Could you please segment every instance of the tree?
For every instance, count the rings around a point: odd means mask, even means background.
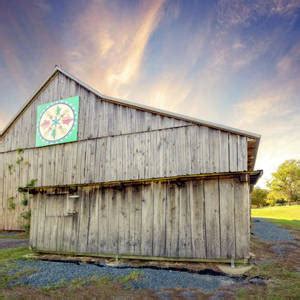
[[[286,204],[287,200],[284,198],[283,197],[281,193],[276,191],[270,191],[267,196],[267,204],[271,206],[278,205],[282,205]]]
[[[274,204],[279,201],[280,202],[284,202],[282,201],[288,202],[289,205],[292,202],[300,201],[300,160],[287,160],[278,167],[277,171],[272,174],[271,180],[267,182],[267,186],[270,190],[268,197],[268,203]]]
[[[259,207],[266,206],[267,204],[267,202],[268,190],[260,188],[254,188],[251,194],[251,204]]]

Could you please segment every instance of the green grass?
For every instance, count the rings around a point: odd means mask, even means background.
[[[2,263],[6,263],[12,260],[20,259],[21,258],[25,255],[30,254],[31,252],[28,248],[24,247],[25,248],[16,248],[0,249],[0,264]]]
[[[295,205],[291,206],[284,206],[268,207],[264,208],[252,209],[251,212],[252,217],[268,218],[270,221],[293,229],[300,229],[300,205]]]
[[[297,295],[300,295],[300,287],[299,283],[300,279],[300,275],[299,272],[293,271],[288,269],[284,266],[277,263],[272,262],[270,263],[264,263],[264,264],[255,266],[247,275],[251,277],[259,276],[264,278],[269,281],[268,286],[260,287],[254,286],[249,289],[242,287],[238,289],[236,295],[236,299],[265,299],[269,300],[294,299],[299,299]]]

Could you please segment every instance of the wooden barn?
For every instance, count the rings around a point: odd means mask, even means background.
[[[249,258],[250,218],[249,191],[261,175],[261,171],[253,171],[260,138],[257,134],[109,97],[101,94],[57,66],[53,73],[22,108],[0,135],[0,230],[21,230],[25,221],[20,215],[28,210],[27,201],[31,210],[30,244],[33,249],[42,252],[68,253],[88,255],[151,259],[202,260],[229,259],[245,259]]]

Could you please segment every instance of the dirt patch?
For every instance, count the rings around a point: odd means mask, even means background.
[[[27,247],[28,245],[28,236],[25,232],[15,231],[0,231],[0,249],[10,248]]]
[[[102,285],[96,286],[72,287],[68,287],[64,288],[49,290],[43,290],[34,288],[24,287],[18,287],[11,289],[6,289],[2,291],[2,295],[4,299],[42,299],[107,299],[116,299],[116,297],[119,299],[158,299],[153,292],[147,291],[133,291],[127,290],[115,285],[110,285],[106,283]]]
[[[263,264],[269,262],[274,262],[278,263],[287,268],[291,270],[298,270],[300,267],[300,231],[293,231],[292,233],[294,237],[293,241],[275,242],[265,242],[255,238],[252,239],[251,246],[252,250],[255,254],[255,258],[252,262],[255,264]]]
[[[270,241],[269,237],[265,240],[255,235],[255,230],[251,238],[251,252],[255,254],[251,261],[254,266],[247,274],[247,279],[240,283],[223,288],[215,293],[211,299],[261,299],[298,299],[300,294],[300,288],[299,284],[300,280],[300,232],[297,230],[289,230],[289,236],[293,238],[283,240],[273,239]],[[272,227],[272,230],[278,230]],[[262,237],[261,233],[259,236]]]

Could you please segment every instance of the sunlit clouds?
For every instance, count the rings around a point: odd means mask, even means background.
[[[209,1],[159,0],[121,1],[96,0],[56,1],[34,0],[29,4],[22,1],[12,0],[4,4],[0,2],[0,85],[1,91],[0,130],[4,126],[53,68],[57,64],[105,94],[138,102],[259,133],[262,137],[256,167],[264,169],[265,175],[261,185],[284,159],[300,158],[300,28],[300,0],[248,1],[229,0]]]
[[[287,159],[291,158],[300,159],[300,102],[299,98],[300,88],[300,71],[299,67],[300,57],[299,44],[295,44],[289,52],[278,61],[274,72],[269,80],[260,85],[259,87],[253,90],[253,98],[249,97],[245,99],[241,99],[241,101],[235,105],[235,112],[236,116],[244,116],[237,121],[235,125],[248,128],[262,133],[263,137],[257,163],[257,166],[265,169],[266,174],[265,179],[269,177],[270,173],[275,171],[278,165]]]
[[[145,50],[151,36],[159,23],[162,14],[161,12],[164,2],[163,0],[155,1],[141,1],[132,11],[124,12],[126,4],[121,4],[122,10],[104,1],[92,1],[85,9],[79,18],[75,20],[74,28],[79,38],[78,42],[70,52],[67,50],[69,57],[69,64],[75,65],[79,72],[83,73],[90,83],[99,88],[106,93],[121,96],[127,93],[121,92],[122,88],[128,87],[133,84],[139,75]]]

